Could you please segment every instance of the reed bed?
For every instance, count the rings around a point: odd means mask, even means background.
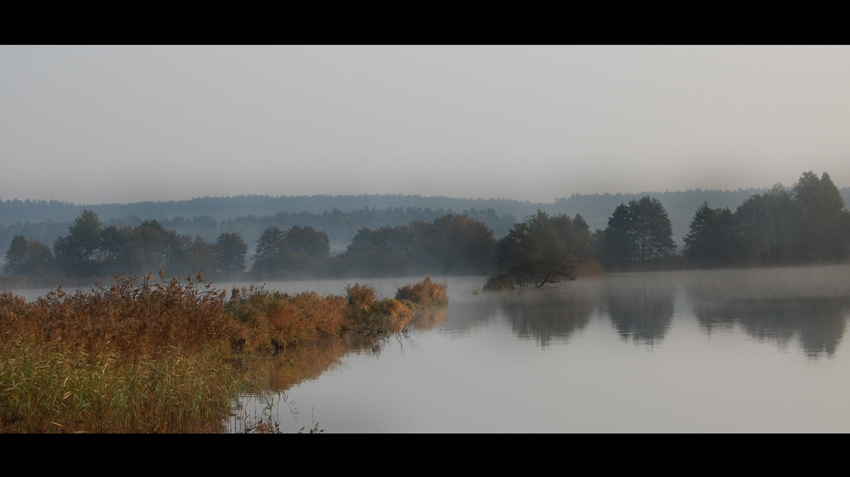
[[[361,334],[381,334],[397,332],[402,329],[410,322],[418,307],[410,303],[406,303],[398,299],[386,298],[378,301],[373,287],[357,284],[345,288],[349,305],[347,309],[348,321],[355,327],[355,331]]]
[[[421,281],[412,285],[406,285],[398,289],[395,298],[412,303],[421,307],[428,307],[442,305],[446,305],[448,302],[446,290],[448,285],[441,283],[433,282],[429,276]]]
[[[135,363],[129,364],[120,356],[113,354],[93,356],[81,350],[64,352],[49,346],[6,347],[0,353],[0,433],[110,433],[221,432],[222,420],[240,386],[236,377],[216,356],[169,354],[160,354],[156,359],[140,355]]]
[[[231,301],[225,307],[226,312],[232,317],[239,326],[239,333],[233,341],[233,351],[272,354],[299,346],[315,343],[330,336],[338,335],[346,325],[346,299],[339,296],[321,296],[313,292],[307,292],[293,295],[254,289],[233,289]]]
[[[134,360],[137,355],[148,355],[154,358],[163,352],[170,353],[173,347],[186,353],[214,350],[225,353],[231,336],[237,335],[240,331],[231,318],[224,311],[225,293],[207,288],[197,288],[194,283],[182,284],[175,279],[167,282],[154,283],[149,276],[140,284],[133,278],[121,277],[111,286],[96,285],[88,293],[78,290],[72,294],[65,293],[61,287],[28,304],[11,294],[0,296],[0,325],[3,329],[5,341],[14,340],[33,343],[45,343],[64,351],[83,351],[94,357],[113,353],[125,360]]]
[[[101,433],[220,432],[224,417],[240,391],[265,387],[284,388],[303,378],[316,376],[339,360],[352,345],[367,347],[372,336],[398,331],[409,323],[417,308],[435,302],[431,294],[446,287],[426,280],[411,287],[403,299],[377,299],[374,288],[358,284],[346,287],[346,296],[323,296],[310,292],[291,295],[249,287],[233,289],[230,294],[198,282],[167,281],[162,274],[158,283],[149,276],[138,282],[134,277],[118,277],[112,286],[97,285],[88,292],[66,293],[60,288],[30,303],[11,292],[0,293],[0,433],[34,433],[96,432]]]

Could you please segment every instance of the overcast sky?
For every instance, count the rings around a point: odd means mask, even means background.
[[[547,202],[576,193],[632,192],[792,185],[804,171],[828,172],[838,187],[850,186],[850,46],[140,46],[0,46],[0,52],[0,199],[52,199],[88,204],[248,194],[291,195],[396,193],[478,198],[500,197]]]

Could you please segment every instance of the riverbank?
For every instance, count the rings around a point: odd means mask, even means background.
[[[158,280],[147,279],[123,278],[108,286],[99,285],[86,292],[66,293],[59,288],[32,302],[10,292],[0,293],[0,433],[28,433],[99,432],[105,433],[218,432],[238,392],[284,386],[298,379],[298,373],[272,377],[262,370],[307,358],[308,373],[322,372],[322,353],[316,351],[327,345],[339,355],[340,343],[368,343],[404,329],[419,309],[446,303],[445,285],[426,280],[400,289],[396,298],[378,299],[373,288],[358,283],[347,287],[345,296],[304,293],[292,295],[254,287],[215,289],[203,283]]]

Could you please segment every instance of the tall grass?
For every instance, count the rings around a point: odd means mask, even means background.
[[[353,324],[357,332],[362,333],[379,334],[397,332],[408,324],[415,313],[416,307],[396,299],[388,298],[377,300],[375,291],[371,287],[359,284],[346,287],[349,306],[347,310],[349,322]]]
[[[228,337],[239,332],[233,321],[224,311],[225,297],[223,291],[196,288],[194,283],[184,285],[176,281],[154,283],[149,277],[139,284],[133,278],[120,278],[111,286],[96,285],[88,293],[78,290],[73,294],[66,293],[59,288],[24,306],[14,295],[0,295],[0,318],[4,334],[4,341],[15,340],[36,343],[45,343],[66,351],[82,351],[94,355],[114,353],[126,360],[133,360],[136,355],[146,354],[154,357],[175,347],[184,352],[196,352],[208,350],[226,351]]]
[[[176,432],[216,432],[220,430],[220,422],[239,386],[238,376],[224,363],[229,351],[229,339],[240,331],[223,309],[225,297],[223,292],[172,281],[153,282],[149,277],[141,283],[123,276],[110,286],[97,285],[88,292],[65,293],[60,288],[30,303],[10,293],[0,294],[0,432],[112,432],[135,433]]]
[[[233,290],[231,299],[225,307],[226,312],[235,319],[238,329],[237,336],[233,342],[234,351],[272,354],[299,346],[317,342],[326,337],[339,334],[345,325],[346,318],[345,313],[347,302],[344,298],[337,296],[321,296],[313,292],[307,292],[294,295],[245,288]]]
[[[249,287],[232,289],[231,293],[198,283],[161,280],[156,282],[149,276],[139,283],[135,278],[119,277],[112,286],[97,285],[89,291],[70,294],[58,289],[30,303],[11,292],[0,293],[0,432],[108,432],[131,433],[187,432],[220,432],[228,409],[240,391],[261,387],[285,388],[306,377],[314,377],[335,364],[348,349],[368,347],[375,336],[397,331],[409,323],[415,308],[433,302],[440,289],[445,297],[445,285],[433,284],[429,278],[412,287],[404,299],[378,299],[373,288],[358,284],[346,288],[346,296],[322,296],[310,292],[291,295]]]
[[[130,364],[115,354],[100,355],[95,358],[83,351],[63,352],[48,346],[5,347],[0,353],[0,432],[51,433],[83,432],[144,433],[187,432],[220,432],[222,419],[240,386],[234,375],[214,356],[197,355],[188,357],[176,353],[162,354],[154,360],[140,355],[135,363]]]
[[[423,307],[446,305],[448,301],[446,292],[447,288],[447,284],[433,282],[429,276],[421,281],[412,285],[406,285],[398,289],[395,298],[398,300],[404,300]]]

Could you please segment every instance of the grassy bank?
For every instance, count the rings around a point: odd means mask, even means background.
[[[252,288],[217,290],[200,283],[147,279],[140,282],[132,278],[117,279],[111,286],[97,285],[87,292],[66,293],[58,289],[30,303],[9,291],[0,295],[0,433],[90,432],[151,433],[164,432],[220,432],[223,419],[239,391],[267,387],[284,387],[306,376],[319,375],[352,345],[367,346],[369,341],[404,328],[419,308],[445,302],[445,286],[426,280],[399,294],[401,298],[378,299],[371,287],[355,284],[348,287],[344,296],[304,293],[292,295]]]

